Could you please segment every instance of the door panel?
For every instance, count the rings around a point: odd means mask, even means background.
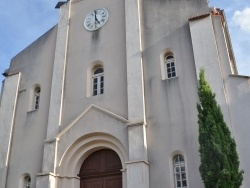
[[[81,188],[83,187],[86,188],[103,188],[102,183],[102,178],[91,178],[93,179],[88,179],[81,181]]]
[[[113,176],[111,177],[107,177],[103,179],[105,187],[104,185],[104,188],[121,188],[122,186],[122,180],[121,176]]]
[[[80,188],[122,188],[122,175],[121,171],[122,167],[120,159],[118,155],[112,150],[107,149],[103,149],[93,153],[84,161],[81,167],[80,172],[78,176],[80,177]]]

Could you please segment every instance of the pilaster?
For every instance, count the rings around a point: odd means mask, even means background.
[[[49,113],[47,133],[47,138],[50,139],[57,135],[59,131],[59,127],[61,124],[61,120],[63,100],[64,89],[65,71],[67,55],[68,31],[69,33],[69,24],[71,1],[68,2],[61,6],[60,11],[60,18],[59,18],[57,34],[55,54],[52,81],[50,101]]]
[[[142,52],[141,29],[141,25],[140,0],[126,0],[125,3],[126,25],[126,44],[127,70],[128,104],[128,117],[131,122],[145,121],[145,113],[144,90],[143,70],[142,61]]]
[[[149,188],[149,171],[148,164],[142,161],[134,161],[126,164],[127,166],[127,188]]]
[[[194,57],[197,76],[197,80],[198,78],[201,67],[205,70],[205,76],[213,91],[216,95],[216,99],[222,110],[224,116],[224,120],[232,131],[232,125],[228,107],[227,97],[225,87],[225,79],[223,76],[223,71],[222,62],[228,61],[225,57],[220,56],[219,51],[220,46],[217,45],[217,42],[223,42],[221,41],[217,41],[214,25],[213,26],[213,21],[210,14],[207,14],[202,16],[190,19],[189,23],[190,27],[191,37],[193,48]],[[229,66],[231,62],[227,62]],[[226,40],[224,38],[220,40]],[[216,31],[218,32],[218,27]]]
[[[37,188],[56,188],[57,186],[57,176],[55,174],[49,173],[47,174],[37,174],[36,187]]]
[[[54,63],[52,82],[51,91],[48,122],[47,133],[47,140],[45,141],[44,150],[43,164],[42,173],[55,173],[56,157],[56,149],[57,141],[52,139],[59,133],[59,127],[60,129],[61,122],[63,103],[64,89],[65,71],[67,56],[67,48],[68,40],[69,24],[71,4],[71,0],[66,3],[60,7],[60,16],[58,25],[55,54]],[[44,177],[41,179],[45,179]]]
[[[0,187],[4,188],[6,183],[8,169],[10,152],[11,148],[12,135],[14,126],[15,113],[17,101],[18,91],[20,82],[21,74],[22,73],[20,73],[6,77],[2,94],[2,97],[0,109],[0,142],[1,140],[0,149]]]
[[[128,119],[132,123],[128,125],[129,155],[129,160],[126,164],[127,168],[127,188],[149,188],[149,171],[147,159],[146,127],[145,108],[144,90],[144,86],[142,54],[142,42],[141,19],[141,0],[125,0],[126,28],[126,41],[127,73],[127,80],[128,102]]]

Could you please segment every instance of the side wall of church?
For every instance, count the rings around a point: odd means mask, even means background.
[[[237,68],[234,68],[234,57],[232,56],[230,40],[229,35],[227,29],[226,20],[222,11],[222,16],[213,16],[213,23],[215,34],[216,41],[220,62],[221,76],[223,79],[223,86],[225,90],[224,94],[226,99],[226,105],[220,104],[220,105],[224,106],[224,118],[227,123],[236,142],[238,155],[239,155],[240,166],[240,170],[244,170],[244,178],[242,187],[247,188],[250,184],[250,180],[246,177],[250,176],[249,168],[250,170],[250,164],[247,162],[250,157],[250,153],[248,149],[249,146],[247,133],[250,132],[249,122],[250,106],[250,76],[237,75]],[[216,95],[219,95],[219,92],[215,89]],[[221,103],[221,100],[217,102]]]
[[[189,18],[203,14],[209,13],[207,1],[193,0],[195,1],[155,1],[148,0],[142,1],[143,33],[143,57],[145,84],[146,112],[147,116],[147,133],[148,153],[150,168],[150,187],[175,187],[173,167],[173,157],[178,154],[184,155],[187,171],[188,187],[198,188],[203,187],[200,177],[199,170],[198,135],[197,114],[196,105],[198,101],[197,88],[197,80],[191,39],[188,22]],[[174,58],[177,77],[169,79],[162,78],[162,71],[164,75],[166,70],[162,70],[163,61],[161,57],[168,53],[174,54]]]
[[[53,66],[55,43],[57,27],[55,27],[38,39],[12,59],[11,65],[9,70],[9,74],[21,72],[21,78],[16,107],[16,114],[13,127],[13,137],[11,146],[8,170],[7,187],[14,187],[19,188],[23,180],[25,174],[29,174],[31,178],[31,187],[35,187],[36,177],[37,173],[41,172],[43,152],[43,147],[47,129],[48,110],[50,99],[50,92]],[[38,86],[41,88],[40,95],[40,104],[38,109],[34,109],[34,94],[33,90]]]
[[[1,143],[0,148],[0,187],[5,187],[8,173],[8,168],[10,156],[10,150],[12,145],[13,129],[14,120],[15,116],[17,99],[19,86],[20,84],[20,80],[21,74],[19,73],[10,76],[6,78],[3,85],[3,89],[1,98],[0,109],[0,120],[1,118],[0,127],[0,139]]]
[[[219,15],[208,15],[202,18],[198,18],[190,21],[190,28],[193,46],[197,76],[201,68],[204,68],[206,78],[216,96],[216,100],[220,106],[223,113],[224,119],[229,129],[231,130],[232,136],[235,140],[237,145],[237,151],[239,155],[240,165],[240,169],[245,170],[244,179],[242,187],[248,187],[250,181],[246,178],[249,174],[248,170],[250,167],[246,159],[250,157],[250,154],[246,148],[248,147],[248,143],[246,133],[250,131],[249,125],[247,126],[250,110],[249,105],[250,107],[250,90],[249,77],[237,75],[237,71],[231,49],[229,35],[228,37],[226,23],[221,11]]]
[[[250,176],[250,165],[248,161],[250,157],[249,146],[249,137],[248,133],[250,132],[249,120],[250,108],[250,77],[244,76],[228,76],[229,83],[226,85],[227,89],[227,94],[229,103],[229,107],[230,119],[233,129],[232,135],[235,139],[237,147],[237,151],[239,156],[240,165],[240,169],[244,171],[244,178],[242,188],[246,188],[250,186],[250,181],[248,177]]]

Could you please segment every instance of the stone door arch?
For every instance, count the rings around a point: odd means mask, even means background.
[[[81,167],[80,171],[78,175],[80,178],[80,188],[122,188],[122,171],[121,173],[122,166],[121,161],[119,157],[115,151],[108,149],[103,149],[95,152],[88,156],[84,161]]]

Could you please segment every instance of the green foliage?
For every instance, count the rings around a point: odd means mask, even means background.
[[[215,95],[212,91],[208,83],[206,82],[204,70],[202,69],[199,76],[199,81],[198,92],[200,100],[200,104],[197,105],[198,113],[199,135],[199,142],[200,146],[199,150],[201,159],[200,172],[203,181],[206,188],[238,188],[241,186],[243,179],[243,171],[239,171],[239,162],[238,155],[236,149],[236,145],[235,140],[231,137],[231,133],[223,119],[223,115],[220,108],[215,99]]]

